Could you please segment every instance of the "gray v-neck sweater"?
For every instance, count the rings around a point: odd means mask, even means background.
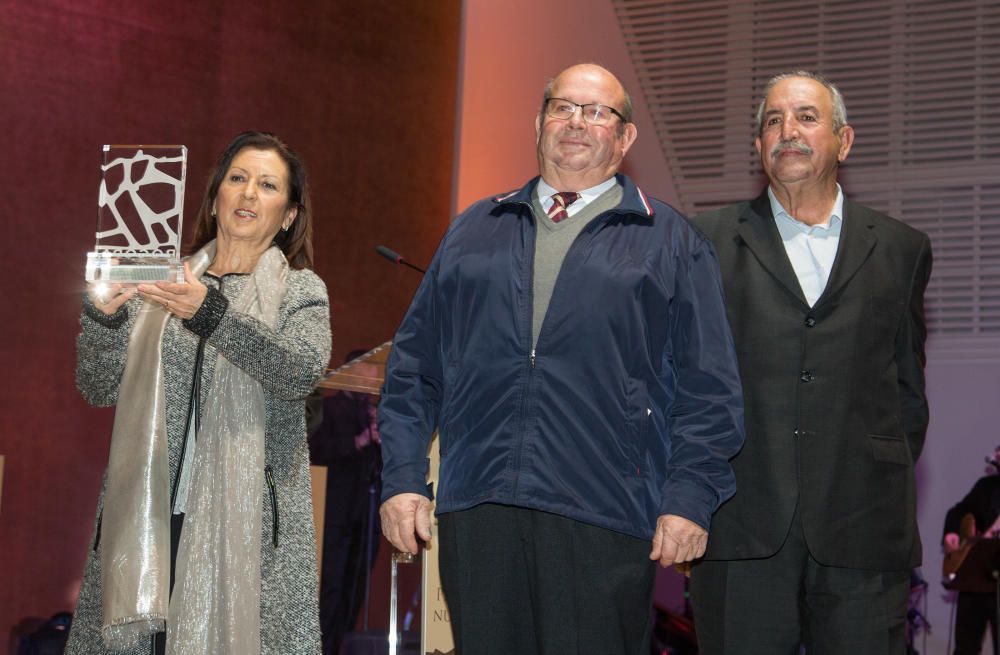
[[[532,206],[537,225],[534,262],[533,281],[532,350],[535,348],[543,321],[548,308],[556,280],[568,250],[577,237],[590,222],[601,214],[619,205],[623,197],[623,190],[620,184],[616,184],[592,201],[580,212],[557,223],[553,222],[546,214],[537,197],[533,197]]]

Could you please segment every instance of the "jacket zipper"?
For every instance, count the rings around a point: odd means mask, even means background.
[[[521,437],[517,451],[515,471],[520,471],[520,461],[523,444],[528,426],[528,399],[534,371],[537,364],[537,344],[529,350],[529,368],[521,403],[521,418],[522,424]],[[533,272],[535,252],[536,238],[531,241],[528,265],[528,323],[528,340],[531,341],[531,325],[533,318]],[[589,226],[579,233],[567,251],[564,260],[564,264],[579,242],[583,235],[591,227]],[[521,202],[520,204],[527,208],[537,235],[537,228],[531,203]],[[608,221],[607,217],[615,213],[614,211],[606,211],[599,217],[595,218],[594,224],[599,219],[602,223]],[[512,495],[516,500],[518,489],[519,477],[515,477],[512,491]],[[558,274],[553,289],[553,298],[558,284]],[[544,318],[539,333],[539,342],[544,328]],[[551,297],[549,305],[551,308]]]
[[[528,258],[527,267],[527,319],[526,323],[527,341],[530,348],[527,377],[525,381],[520,404],[521,429],[515,456],[511,468],[514,475],[514,480],[511,491],[513,500],[517,497],[519,482],[520,461],[528,426],[528,401],[533,371],[536,365],[536,351],[531,342],[532,337],[533,303],[533,271],[535,252],[535,246],[537,237],[534,232],[527,253]],[[537,230],[533,209],[530,203],[519,203],[526,209],[535,230]]]
[[[277,502],[277,494],[271,465],[266,465],[264,470],[265,478],[268,488],[272,509],[272,540],[274,548],[278,548],[279,544],[279,533],[280,529],[279,518],[279,512]]]

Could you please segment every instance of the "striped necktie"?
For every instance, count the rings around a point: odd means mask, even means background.
[[[580,194],[576,192],[558,192],[551,196],[553,203],[547,213],[548,217],[554,222],[558,222],[568,217],[567,207],[580,198]]]

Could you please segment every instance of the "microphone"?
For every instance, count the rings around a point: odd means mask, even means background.
[[[379,245],[375,249],[378,254],[397,264],[402,264],[411,268],[423,274],[425,270],[409,262],[396,252],[383,245]]]

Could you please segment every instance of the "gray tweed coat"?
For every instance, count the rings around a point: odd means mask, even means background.
[[[211,384],[217,354],[225,357],[262,383],[266,403],[265,462],[272,475],[277,508],[277,525],[269,485],[266,481],[262,493],[261,612],[261,654],[315,654],[320,652],[316,559],[303,402],[323,372],[330,355],[331,342],[328,300],[324,283],[310,270],[289,270],[287,290],[274,330],[253,318],[227,309],[213,290],[193,322],[170,318],[162,343],[166,401],[166,418],[171,486],[177,473],[199,338],[192,329],[208,334],[202,373],[201,395],[203,403]],[[113,317],[105,316],[85,300],[78,343],[77,385],[88,402],[99,407],[116,404],[129,333],[141,301],[134,299]],[[102,621],[99,522],[89,554],[66,654],[110,654],[99,635]],[[206,274],[201,281],[234,301],[248,278],[242,275],[226,275],[222,280]],[[134,655],[151,653],[150,643],[127,652]],[[98,523],[103,505],[103,489],[98,506]]]

